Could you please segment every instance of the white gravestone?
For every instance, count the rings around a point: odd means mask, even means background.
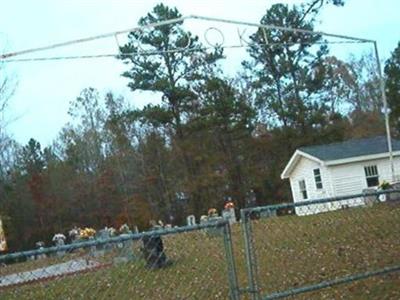
[[[234,208],[227,208],[229,209],[224,209],[222,212],[222,217],[226,220],[231,224],[233,224],[237,222]]]
[[[187,216],[187,224],[188,226],[192,226],[196,225],[196,220],[194,215],[191,215]]]

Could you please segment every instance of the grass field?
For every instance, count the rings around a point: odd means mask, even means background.
[[[254,222],[255,240],[255,246],[259,268],[260,286],[264,294],[315,283],[340,277],[400,264],[400,205],[379,204],[372,207],[362,207],[302,217],[287,216],[258,221]],[[301,297],[307,299],[314,297],[318,299],[324,298],[329,299],[345,298],[368,299],[400,299],[400,273],[364,280],[357,283],[341,285],[331,289],[326,289],[314,294],[307,294]]]
[[[293,216],[275,217],[253,221],[254,238],[259,270],[259,282],[263,296],[270,293],[338,277],[371,270],[400,263],[400,205],[379,204],[372,207],[356,208],[302,217]],[[167,256],[173,261],[172,265],[164,269],[156,270],[146,269],[142,259],[125,264],[113,265],[96,271],[0,290],[0,299],[228,299],[228,286],[227,271],[222,236],[208,235],[201,231],[167,236],[163,238]],[[318,291],[297,296],[300,299],[400,299],[400,273],[393,273],[389,275],[375,277]],[[240,287],[247,287],[242,234],[239,224],[232,227],[235,257]],[[36,264],[55,263],[50,259],[37,262],[15,264],[6,268],[8,272],[32,269]],[[104,263],[110,258],[104,257]]]

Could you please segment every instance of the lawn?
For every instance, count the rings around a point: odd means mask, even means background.
[[[292,216],[275,217],[253,221],[255,247],[259,268],[259,284],[263,295],[342,276],[371,270],[400,263],[400,205],[379,204],[372,207],[355,208],[302,217]],[[0,290],[0,299],[228,299],[227,269],[222,237],[217,235],[209,235],[203,232],[192,232],[163,237],[167,256],[174,262],[171,266],[158,270],[147,270],[142,259],[123,264],[111,265],[95,271]],[[389,274],[297,296],[300,299],[400,299],[400,273]],[[240,286],[246,287],[246,273],[241,228],[236,224],[232,229],[235,256]],[[18,271],[31,269],[36,265],[31,262],[7,266],[7,273],[14,269]],[[102,257],[101,262],[111,262],[111,256]],[[40,261],[41,266],[45,263],[55,263],[50,259]],[[139,257],[139,241],[134,248]]]
[[[357,273],[376,270],[381,268],[400,264],[400,205],[386,204],[376,204],[372,207],[361,207],[301,217],[288,216],[271,218],[253,222],[256,256],[258,261],[260,284],[263,294],[286,290],[293,287],[298,287]],[[313,294],[304,294],[303,299],[309,299],[314,296],[317,300],[323,298],[330,299],[334,298],[381,299],[400,299],[400,273],[367,279],[357,283],[340,285],[334,288],[329,288]]]

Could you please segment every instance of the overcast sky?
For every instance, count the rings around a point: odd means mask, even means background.
[[[127,81],[119,75],[127,68],[119,60],[109,59],[69,60],[42,62],[7,63],[7,72],[17,77],[18,85],[7,115],[8,120],[16,118],[8,127],[8,131],[18,142],[25,144],[31,136],[40,141],[42,145],[50,144],[64,124],[70,120],[67,114],[69,102],[75,98],[83,88],[90,86],[97,88],[103,93],[110,90],[127,97],[132,104],[139,107],[149,101],[149,97],[133,94],[126,88]],[[63,0],[33,1],[13,0],[2,3],[0,14],[0,51],[10,52],[134,27],[139,19],[152,9],[160,1],[118,0]],[[346,0],[346,6],[338,8],[330,5],[324,9],[315,30],[367,38],[377,40],[382,59],[387,59],[400,40],[400,1],[396,0],[377,1],[373,0]],[[258,23],[268,7],[277,2],[294,3],[301,3],[301,1],[203,0],[174,1],[163,1],[169,6],[176,6],[183,15],[192,14]],[[117,47],[114,37],[96,42],[36,53],[36,57],[68,55],[116,53]],[[251,28],[196,21],[190,21],[187,25],[190,30],[202,37],[209,26],[219,28],[224,35],[226,43],[238,44],[237,30],[251,32]],[[371,46],[361,45],[340,46],[332,47],[331,53],[343,58],[370,50]],[[228,72],[238,71],[245,52],[241,49],[229,51],[226,65]],[[217,41],[220,37],[216,31],[208,31],[210,41]]]

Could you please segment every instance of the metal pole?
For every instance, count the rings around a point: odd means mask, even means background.
[[[275,29],[289,32],[302,33],[313,35],[320,35],[349,40],[361,42],[374,42],[374,41],[367,39],[344,35],[328,33],[319,31],[315,31],[297,28],[287,27],[280,26],[239,21],[192,15],[182,17],[163,21],[156,23],[152,23],[123,30],[116,31],[93,36],[58,43],[46,46],[28,49],[4,54],[0,54],[0,60],[4,60],[11,57],[43,51],[87,42],[110,37],[115,37],[118,35],[135,31],[147,28],[155,28],[160,26],[178,23],[188,19],[195,19],[207,21],[211,21],[223,23],[240,25],[268,29]]]
[[[193,15],[189,15],[186,19],[197,19],[201,20],[218,22],[232,24],[248,26],[261,28],[270,29],[268,30],[275,29],[290,32],[299,33],[303,33],[313,35],[322,35],[331,37],[351,40],[355,41],[366,42],[373,42],[373,40],[350,36],[345,35],[328,33],[320,31],[315,31],[297,28],[280,26],[265,24],[248,22],[217,18]]]
[[[232,238],[229,221],[228,223],[227,221],[225,225],[223,228],[224,240],[225,254],[227,262],[228,270],[228,274],[230,294],[230,299],[233,300],[238,300],[240,299],[240,295],[237,277],[236,265],[235,264],[233,248],[232,242]]]
[[[181,17],[179,18],[171,19],[159,22],[153,23],[148,24],[127,29],[118,31],[111,32],[94,36],[83,38],[58,43],[46,46],[28,49],[20,51],[12,52],[10,53],[0,54],[0,61],[11,57],[47,50],[83,43],[105,38],[119,35],[125,33],[136,31],[147,28],[154,28],[162,26],[176,23],[184,21],[188,17]]]
[[[251,221],[249,217],[249,212],[243,208],[241,211],[241,215],[242,229],[244,236],[246,263],[248,281],[249,285],[248,290],[251,294],[251,300],[259,300],[260,298],[257,281],[257,267],[253,244],[252,240]]]
[[[393,157],[392,145],[390,128],[389,119],[389,114],[386,95],[385,88],[385,84],[384,79],[382,74],[381,65],[378,52],[377,42],[375,41],[373,42],[374,46],[375,54],[377,67],[377,71],[379,78],[380,84],[381,98],[382,96],[384,114],[385,120],[385,124],[387,139],[387,143],[390,161],[391,172],[392,180],[394,183],[396,181],[394,164]]]

